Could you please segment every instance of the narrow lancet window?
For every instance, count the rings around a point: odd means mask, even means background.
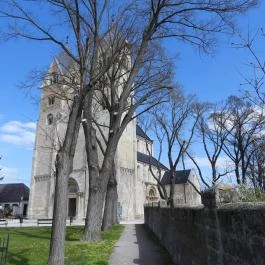
[[[47,124],[50,125],[53,123],[53,115],[51,113],[47,115]]]

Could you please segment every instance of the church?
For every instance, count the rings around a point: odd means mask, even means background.
[[[55,182],[54,177],[56,152],[58,145],[62,140],[66,128],[67,120],[66,110],[68,106],[67,101],[57,93],[59,84],[58,77],[66,75],[66,71],[71,67],[71,60],[63,53],[54,59],[49,70],[51,74],[49,79],[45,79],[41,88],[41,97],[39,118],[37,125],[32,167],[31,183],[28,210],[28,218],[52,218]],[[117,215],[120,220],[131,220],[139,218],[143,218],[144,212],[143,207],[144,203],[155,201],[159,200],[159,194],[156,186],[156,182],[149,170],[149,162],[155,166],[159,165],[163,174],[167,169],[164,165],[160,163],[154,158],[149,159],[148,150],[153,150],[153,142],[137,124],[137,120],[133,120],[126,128],[119,142],[115,159],[118,188],[118,192]],[[86,161],[85,140],[83,130],[81,125],[75,155],[73,169],[70,175],[68,186],[68,216],[81,220],[85,217],[88,197],[89,186],[89,175]],[[100,116],[104,117],[104,113]]]

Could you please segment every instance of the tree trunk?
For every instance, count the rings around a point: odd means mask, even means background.
[[[82,109],[82,101],[79,97],[75,97],[73,102],[72,109],[69,116],[69,121],[67,127],[63,145],[58,152],[56,158],[55,166],[56,170],[55,179],[55,188],[54,201],[53,216],[52,229],[50,245],[50,249],[48,261],[48,265],[64,265],[64,252],[65,230],[66,221],[67,213],[67,204],[68,182],[70,172],[72,171],[74,154],[77,140],[79,132]]]
[[[83,240],[88,241],[96,241],[100,240],[100,235],[102,223],[104,204],[107,190],[107,186],[109,179],[109,173],[111,169],[112,165],[111,159],[105,156],[104,164],[98,175],[95,171],[91,174],[93,170],[89,170],[89,197],[87,206],[87,210],[85,223],[85,227],[84,231]],[[108,157],[115,157],[112,155]]]
[[[170,171],[171,183],[170,188],[170,192],[169,201],[168,203],[171,208],[174,208],[174,202],[175,186],[175,171],[171,170]]]
[[[89,188],[89,197],[88,201],[86,218],[84,231],[83,238],[84,241],[99,241],[100,239],[101,226],[102,222],[102,218],[104,203],[106,191],[102,190],[102,185],[98,183],[97,184],[93,184],[92,188]]]
[[[103,231],[111,228],[112,225],[117,223],[117,211],[116,211],[118,195],[117,192],[117,187],[116,172],[115,163],[113,160],[112,170],[111,168],[111,173],[107,188],[107,192],[105,202],[104,212],[102,224],[102,228],[101,228]]]
[[[84,233],[83,236],[83,240],[87,241],[90,240],[97,241],[100,239],[100,235],[102,218],[102,213],[104,204],[105,194],[102,189],[102,181],[99,175],[99,166],[97,145],[96,136],[96,130],[92,127],[92,123],[86,122],[83,125],[85,137],[86,145],[86,149],[88,165],[89,173],[89,193],[85,223]]]
[[[56,167],[56,179],[55,186],[54,207],[53,216],[52,231],[50,247],[49,260],[48,264],[51,265],[64,265],[64,251],[65,229],[66,222],[67,202],[67,187],[69,171],[69,166],[71,162],[69,157],[64,155],[63,151],[59,151],[57,155],[56,161],[58,165]]]
[[[241,164],[241,170],[242,184],[246,184],[246,169],[247,171],[245,163],[245,159],[246,158],[242,157]]]
[[[239,167],[237,163],[235,166],[235,173],[237,181],[237,185],[238,183],[240,186],[241,182],[241,179],[239,171]]]
[[[215,163],[212,162],[211,164],[212,170],[212,185],[213,187],[216,183],[217,179],[217,174],[216,167]]]

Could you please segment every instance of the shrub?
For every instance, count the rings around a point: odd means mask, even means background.
[[[239,189],[239,193],[241,201],[246,202],[256,202],[265,201],[265,191],[263,190],[252,188],[245,186],[240,186]]]

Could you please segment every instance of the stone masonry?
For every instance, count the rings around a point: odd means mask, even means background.
[[[145,206],[145,224],[158,238],[170,254],[175,265],[265,265],[265,231],[264,227],[265,221],[265,203],[235,203],[233,204],[227,204],[213,208],[208,208],[203,206],[193,207],[179,207],[172,209],[166,207],[150,206]]]

